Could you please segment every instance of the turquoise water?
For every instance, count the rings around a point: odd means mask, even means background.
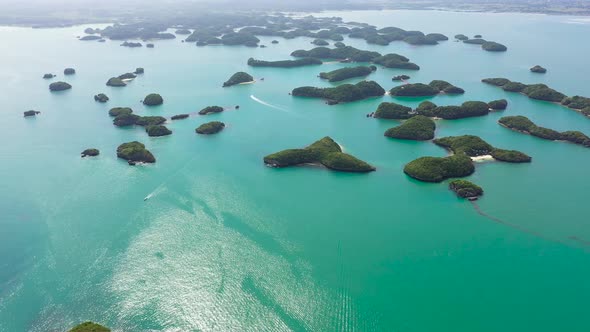
[[[43,30],[0,28],[3,50],[0,56],[3,128],[0,132],[0,331],[61,331],[83,320],[95,320],[120,331],[590,331],[590,250],[590,206],[587,202],[590,151],[579,146],[525,136],[500,127],[495,121],[503,115],[525,115],[540,125],[559,130],[574,129],[590,134],[590,120],[573,111],[479,83],[483,77],[502,76],[528,83],[543,82],[567,94],[590,95],[587,64],[589,23],[578,18],[535,15],[397,11],[323,13],[383,26],[392,25],[431,32],[477,34],[508,45],[508,53],[491,54],[472,46],[450,41],[434,47],[414,47],[398,42],[382,48],[357,39],[344,41],[356,47],[406,55],[423,68],[410,74],[415,83],[442,78],[468,90],[464,96],[439,96],[431,99],[437,104],[458,104],[465,100],[509,99],[509,109],[480,118],[438,122],[437,136],[476,134],[498,147],[522,150],[534,157],[532,164],[483,163],[469,179],[483,186],[487,194],[478,203],[482,211],[509,224],[504,225],[480,216],[470,203],[457,199],[444,184],[425,184],[410,179],[401,172],[406,163],[423,155],[442,156],[447,152],[431,143],[398,141],[383,138],[383,132],[399,122],[364,118],[388,97],[329,107],[317,100],[291,98],[287,92],[300,85],[330,86],[316,77],[319,72],[342,67],[340,63],[294,69],[246,67],[248,57],[270,60],[284,59],[295,49],[312,47],[309,39],[282,40],[262,50],[242,47],[198,47],[175,40],[157,42],[155,50],[119,48],[118,42],[83,43],[74,39],[85,27]],[[372,174],[341,174],[317,168],[269,169],[262,165],[262,157],[277,150],[304,146],[329,134],[349,152],[379,168]],[[139,114],[171,116],[213,105],[241,105],[241,109],[169,123],[173,136],[150,139],[141,128],[123,129],[113,127],[106,111],[113,106],[130,106]],[[115,157],[116,146],[131,140],[143,141],[159,160],[152,166],[131,167]],[[65,79],[75,87],[63,93],[50,93],[41,75],[49,71],[59,75],[71,65],[78,73]],[[123,89],[105,87],[106,79],[143,66],[147,72]],[[221,83],[239,69],[266,80],[254,84],[223,89]],[[224,121],[228,127],[217,136],[196,136],[193,128],[211,119]],[[404,71],[381,68],[369,77],[388,89],[394,86],[390,79]],[[150,92],[162,93],[166,103],[158,108],[145,108],[139,101]],[[98,158],[79,158],[80,151],[93,146],[102,151]],[[532,75],[527,69],[538,63],[550,69],[546,75]],[[95,103],[91,96],[103,91],[112,99],[106,104]],[[31,108],[42,112],[36,119],[24,119],[21,113]],[[421,100],[401,100],[413,107]]]

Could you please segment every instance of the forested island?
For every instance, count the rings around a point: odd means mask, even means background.
[[[428,117],[450,120],[487,115],[490,111],[491,106],[487,103],[479,101],[467,101],[459,106],[439,106],[429,101],[423,101],[414,111],[412,108],[395,103],[389,102],[384,102],[380,104],[372,117],[384,119],[395,119],[399,120],[408,119],[414,116],[421,115]],[[493,106],[500,107],[499,105],[495,105]]]
[[[328,72],[321,72],[319,75],[320,78],[328,80],[330,82],[336,82],[358,77],[364,77],[377,70],[375,66],[358,66],[356,67],[347,67],[338,69]]]
[[[94,96],[94,100],[101,103],[105,103],[109,101],[109,97],[107,95],[103,93],[100,93]]]
[[[549,140],[561,140],[588,147],[590,147],[590,137],[579,131],[570,131],[560,132],[547,128],[537,126],[537,125],[525,116],[507,116],[501,118],[498,122],[503,126],[510,129],[544,139]]]
[[[147,106],[157,106],[163,104],[164,101],[161,95],[156,93],[150,93],[152,94],[148,94],[143,100],[143,104]]]
[[[373,81],[362,81],[356,84],[345,84],[330,88],[321,88],[308,86],[296,88],[290,93],[294,96],[326,99],[329,104],[335,104],[343,102],[350,102],[365,99],[371,97],[379,97],[385,95],[385,90],[377,83]]]
[[[381,65],[387,68],[392,68],[412,70],[420,70],[419,66],[411,62],[407,57],[394,53],[383,55],[377,52],[372,51],[360,50],[351,46],[343,46],[331,49],[326,47],[318,47],[307,51],[305,50],[297,50],[291,53],[291,56],[298,57],[309,58],[332,59],[347,62],[369,62]]]
[[[245,83],[249,83],[254,81],[253,77],[247,73],[243,72],[238,72],[234,74],[227,80],[227,81],[223,83],[223,87],[228,87],[239,84]]]
[[[127,85],[121,78],[117,77],[113,77],[109,79],[106,84],[107,86],[116,87],[123,87]]]
[[[30,110],[23,112],[24,113],[24,117],[33,117],[40,113],[41,112],[33,110]]]
[[[434,96],[442,93],[447,94],[463,94],[465,91],[461,88],[455,86],[448,82],[441,80],[432,80],[429,84],[417,83],[405,84],[392,88],[389,92],[390,95],[396,97],[423,97]]]
[[[536,65],[530,68],[530,70],[531,72],[536,73],[541,73],[543,74],[547,72],[547,69],[539,65]]]
[[[90,321],[79,324],[68,331],[69,332],[111,332],[111,330],[99,324]]]
[[[201,125],[195,129],[196,133],[200,134],[209,135],[218,133],[225,128],[225,124],[223,122],[217,121],[213,121]]]
[[[90,149],[86,149],[80,153],[82,158],[89,156],[98,156],[100,153],[101,152],[97,149],[93,148],[88,148]]]
[[[127,160],[129,165],[134,165],[138,163],[155,163],[156,159],[150,151],[146,149],[144,144],[136,141],[131,142],[120,144],[117,150],[117,157],[122,159]]]
[[[361,173],[375,171],[375,167],[351,155],[344,153],[338,144],[331,137],[325,137],[302,149],[290,149],[281,151],[264,157],[264,163],[269,166],[274,167],[284,167],[308,164],[322,165],[332,170],[346,172],[357,172]]]
[[[383,134],[387,137],[395,138],[399,139],[416,140],[420,141],[433,139],[436,127],[435,122],[431,119],[422,115],[417,115],[410,118],[398,126],[389,129]]]
[[[517,163],[530,162],[532,158],[529,156],[519,151],[499,149],[494,147],[477,136],[471,135],[464,135],[462,136],[453,136],[441,138],[433,140],[434,143],[452,152],[456,155],[464,154],[470,157],[475,157],[489,155],[499,161]]]
[[[324,62],[317,58],[304,58],[293,60],[266,61],[261,60],[257,60],[253,58],[249,58],[247,64],[254,67],[270,67],[287,68],[291,68],[312,65],[320,65]]]
[[[207,106],[199,111],[198,114],[201,115],[205,115],[213,113],[219,113],[224,111],[224,108],[220,106]]]
[[[472,200],[476,199],[483,194],[483,189],[479,186],[471,182],[466,180],[462,180],[458,179],[459,180],[454,180],[449,183],[449,189],[455,192],[458,197],[465,198]]]
[[[146,126],[145,130],[149,137],[157,137],[171,135],[173,131],[169,130],[166,126],[159,124],[161,125],[152,125]]]

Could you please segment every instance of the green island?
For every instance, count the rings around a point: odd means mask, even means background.
[[[369,62],[381,65],[388,68],[392,68],[414,70],[420,70],[419,66],[411,62],[408,58],[398,54],[389,54],[383,55],[377,52],[362,50],[349,46],[342,46],[331,49],[326,47],[318,47],[308,51],[304,50],[297,50],[291,53],[292,57],[307,58],[334,59],[343,62]]]
[[[166,136],[172,134],[172,131],[167,128],[166,126],[162,125],[150,125],[145,128],[147,134],[151,137],[155,137]]]
[[[311,42],[311,43],[317,46],[328,46],[329,44],[330,43],[323,39],[316,39]]]
[[[113,77],[109,79],[106,84],[107,86],[116,87],[123,87],[127,85],[123,80],[118,77]]]
[[[321,88],[308,86],[295,88],[292,92],[293,97],[294,96],[326,99],[329,104],[336,104],[342,102],[350,102],[365,99],[371,97],[379,97],[385,95],[385,90],[377,83],[373,81],[362,81],[356,84],[345,84],[330,88]]]
[[[79,39],[81,41],[92,41],[99,40],[102,38],[99,36],[87,35],[89,36],[84,36]]]
[[[98,149],[92,148],[88,148],[90,149],[85,149],[85,150],[81,152],[81,157],[83,158],[87,156],[98,156],[100,153]]]
[[[449,178],[464,177],[472,174],[475,170],[472,160],[466,155],[461,154],[445,157],[422,157],[414,160],[406,164],[403,171],[409,176],[415,179],[426,182],[441,182],[444,180]]]
[[[47,73],[43,75],[43,79],[51,79],[55,77],[55,75],[50,73]]]
[[[133,113],[133,110],[131,108],[127,107],[116,107],[109,110],[109,115],[113,117],[116,117],[122,114],[129,114]]]
[[[312,65],[320,65],[324,62],[317,58],[304,58],[293,60],[266,61],[261,60],[257,60],[253,58],[249,58],[247,64],[254,67],[272,67],[287,68],[291,68]]]
[[[455,39],[461,41],[465,41],[469,39],[469,37],[463,34],[458,34],[454,36]]]
[[[213,121],[211,122],[205,123],[201,125],[195,129],[196,133],[200,134],[209,135],[218,133],[225,128],[225,124],[223,122],[217,121]]]
[[[120,46],[125,47],[133,48],[142,47],[142,44],[139,42],[131,42],[125,41],[124,43],[120,44]]]
[[[467,44],[482,45],[486,43],[487,41],[481,38],[475,38],[471,39],[463,40],[463,43]]]
[[[494,159],[505,162],[517,163],[530,162],[532,158],[529,156],[519,151],[499,149],[494,147],[479,137],[472,135],[464,135],[462,136],[453,136],[441,138],[433,140],[434,143],[454,153],[454,155],[466,155],[470,157],[475,157],[489,155],[493,157]]]
[[[143,104],[147,106],[155,106],[163,104],[164,100],[163,100],[162,96],[156,93],[151,93],[146,96],[143,101]]]
[[[131,80],[136,78],[137,76],[133,73],[124,73],[126,74],[119,75],[118,78],[124,81],[125,80]]]
[[[482,49],[489,52],[503,52],[507,51],[507,47],[504,45],[496,42],[490,41],[486,41],[486,42],[482,44]]]
[[[417,115],[422,115],[427,117],[451,120],[487,115],[490,111],[490,107],[488,103],[477,101],[467,101],[459,106],[439,106],[429,101],[423,101],[414,111],[409,107],[394,103],[388,102],[384,102],[380,104],[372,117],[384,119],[408,119]]]
[[[138,75],[142,74],[146,73],[145,72],[144,68],[140,67],[138,67],[134,72],[134,74]]]
[[[390,53],[392,54],[387,54],[373,59],[372,62],[375,64],[381,65],[387,68],[403,69],[410,70],[418,70],[421,68],[416,64],[411,62],[407,57],[398,54]]]
[[[172,115],[171,120],[178,120],[185,119],[189,117],[189,114],[178,114],[173,116]]]
[[[456,193],[457,197],[466,198],[470,200],[476,200],[479,196],[483,195],[483,189],[479,186],[469,181],[465,180],[458,179],[450,182],[449,185],[449,189]]]
[[[136,125],[147,127],[152,126],[160,125],[166,122],[166,118],[165,118],[161,116],[140,116],[135,122]]]
[[[239,84],[253,82],[254,78],[250,75],[248,73],[242,72],[238,72],[234,74],[227,81],[223,83],[223,87],[227,87]]]
[[[368,172],[375,171],[375,168],[367,163],[343,152],[339,145],[331,137],[325,137],[302,149],[290,149],[271,154],[263,158],[265,165],[272,167],[284,167],[308,164],[322,165],[332,170],[346,172]]]
[[[531,84],[529,85],[518,82],[513,82],[504,78],[488,78],[482,80],[482,82],[499,87],[506,91],[513,92],[517,92],[527,96],[532,99],[562,103],[566,97],[564,94],[553,89],[544,84]]]
[[[539,65],[536,65],[531,68],[530,69],[531,72],[536,73],[546,73],[547,71],[547,69]]]
[[[335,70],[328,72],[321,72],[319,75],[320,78],[328,80],[330,82],[336,82],[341,81],[352,78],[360,77],[364,77],[377,70],[375,66],[358,66],[356,67],[348,67]]]
[[[109,97],[106,94],[102,93],[100,93],[94,96],[94,100],[101,103],[107,103],[105,102],[109,101]]]
[[[138,163],[153,163],[157,161],[151,152],[145,148],[145,145],[141,143],[136,141],[131,141],[133,142],[124,143],[118,146],[117,151],[117,157],[128,161],[129,165],[134,165]]]
[[[213,113],[219,113],[224,111],[224,108],[220,106],[207,106],[199,111],[198,114],[201,115],[205,115]]]
[[[442,93],[447,94],[463,94],[465,91],[461,88],[455,86],[448,82],[441,80],[432,80],[429,84],[417,83],[405,84],[392,88],[389,92],[390,95],[396,97],[423,97],[434,96]]]
[[[508,101],[505,99],[502,99],[498,100],[490,101],[488,104],[489,108],[493,110],[504,110],[506,109],[508,105]]]
[[[52,91],[62,91],[71,89],[72,87],[71,85],[65,82],[60,81],[58,82],[54,82],[49,85],[49,90]]]
[[[33,110],[30,110],[23,112],[24,113],[24,117],[33,117],[40,113],[41,112]]]
[[[404,122],[399,126],[388,129],[384,134],[384,136],[398,139],[417,140],[421,141],[433,139],[436,127],[435,122],[431,119],[425,116],[417,115],[410,118]]]
[[[590,147],[590,137],[579,131],[570,131],[560,132],[547,128],[537,126],[537,125],[525,116],[506,116],[498,120],[499,124],[512,130],[548,140],[559,140],[566,141],[586,147]]]
[[[415,115],[412,108],[402,105],[396,103],[388,102],[382,102],[377,109],[373,114],[373,118],[390,119],[408,119]]]
[[[137,115],[129,113],[124,112],[116,116],[113,120],[113,124],[118,127],[123,127],[135,125],[136,123],[141,117]]]
[[[74,327],[67,332],[108,332],[112,331],[110,329],[99,324],[89,321],[80,324]]]
[[[74,75],[76,72],[74,68],[68,68],[64,69],[64,75]]]

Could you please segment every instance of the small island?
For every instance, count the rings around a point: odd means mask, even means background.
[[[379,97],[385,95],[385,90],[377,83],[373,81],[362,81],[356,84],[345,84],[330,88],[320,88],[308,86],[296,88],[290,93],[294,96],[326,99],[329,104],[336,104],[342,102],[350,102],[365,99],[371,97]]]
[[[449,178],[465,177],[471,175],[475,170],[472,160],[467,156],[462,154],[445,157],[423,157],[416,159],[405,165],[403,172],[415,179],[426,182],[441,182]]]
[[[90,41],[101,40],[101,38],[100,36],[88,35],[86,36],[84,36],[79,39],[81,41]]]
[[[137,77],[134,73],[124,73],[126,74],[119,75],[118,78],[124,81],[124,82],[127,81],[134,79]]]
[[[109,101],[109,97],[106,94],[102,93],[100,93],[94,96],[94,100],[101,103],[107,103],[105,102]]]
[[[139,67],[134,71],[135,72],[133,73],[137,75],[144,74],[145,70],[143,69],[145,68]]]
[[[218,133],[225,128],[225,124],[223,122],[217,121],[213,121],[201,125],[195,129],[196,133],[198,134],[209,135]]]
[[[482,49],[489,52],[503,52],[507,51],[507,47],[505,45],[495,42],[490,41],[486,41],[486,42],[482,44]]]
[[[161,95],[160,95],[156,93],[151,93],[146,96],[143,101],[143,104],[147,106],[155,106],[162,105],[164,101]]]
[[[123,87],[127,85],[121,78],[117,77],[113,77],[109,79],[106,84],[107,86],[116,87]]]
[[[396,97],[425,97],[434,96],[442,93],[447,94],[463,94],[465,91],[461,88],[455,86],[448,82],[441,80],[434,80],[427,84],[420,83],[406,84],[402,85],[392,88],[389,92],[390,95]]]
[[[142,44],[138,42],[131,42],[125,41],[125,42],[120,45],[120,46],[133,48],[142,47]]]
[[[219,113],[224,111],[224,108],[220,106],[207,106],[199,111],[198,114],[201,115],[207,115],[213,113]]]
[[[402,81],[409,80],[411,77],[407,75],[397,75],[399,76],[394,76],[392,79],[392,81]]]
[[[413,63],[406,57],[398,54],[393,53],[391,54],[387,54],[383,56],[377,57],[372,60],[373,63],[381,65],[387,68],[403,69],[410,70],[418,70],[421,68],[417,64]]]
[[[167,128],[166,126],[162,125],[150,125],[145,128],[146,131],[149,137],[155,137],[166,136],[172,134],[172,131]]]
[[[416,140],[420,141],[433,139],[436,127],[435,122],[431,119],[425,116],[420,115],[416,115],[407,120],[400,125],[389,129],[384,133],[384,136],[392,138],[411,140]]]
[[[109,115],[113,117],[116,117],[123,114],[129,114],[133,113],[133,110],[131,108],[127,107],[117,107],[109,110]]]
[[[377,70],[375,66],[358,66],[356,67],[349,67],[343,68],[328,72],[321,72],[319,75],[320,78],[328,80],[330,82],[337,82],[345,80],[352,78],[360,77],[364,77]]]
[[[465,41],[469,39],[469,37],[463,34],[458,34],[454,36],[455,39],[459,41]]]
[[[316,39],[311,42],[311,43],[317,46],[328,46],[329,44],[330,43],[323,39]]]
[[[91,149],[87,149],[81,152],[81,157],[83,158],[89,156],[93,157],[94,156],[98,156],[100,152],[98,151],[100,150],[93,148],[89,148]]]
[[[513,92],[517,92],[527,96],[532,99],[554,102],[561,102],[567,98],[564,94],[553,89],[544,84],[531,84],[529,85],[518,82],[513,82],[504,78],[489,78],[481,80],[482,82],[499,87],[506,91]]]
[[[160,125],[166,122],[166,118],[165,118],[161,116],[140,116],[140,117],[136,119],[135,124],[140,126],[144,126],[144,127]]]
[[[178,114],[173,116],[172,115],[171,120],[178,120],[185,119],[189,117],[189,114]]]
[[[55,77],[55,75],[50,73],[47,73],[43,75],[43,79],[51,79]]]
[[[71,85],[65,82],[59,81],[61,82],[55,82],[50,84],[49,86],[49,90],[52,91],[62,91],[71,89],[72,87]]]
[[[543,74],[547,72],[547,69],[539,65],[536,65],[531,68],[530,69],[531,72],[536,73],[543,73]]]
[[[507,116],[502,118],[497,122],[501,125],[512,130],[548,140],[559,140],[566,141],[586,147],[590,147],[590,137],[579,131],[570,131],[560,132],[547,128],[537,126],[537,125],[525,116]]]
[[[230,77],[230,79],[223,83],[223,87],[227,87],[239,84],[248,83],[254,82],[254,78],[250,75],[248,73],[242,72],[237,72]]]
[[[286,167],[307,164],[322,165],[332,170],[346,172],[355,172],[362,173],[375,171],[375,168],[367,163],[343,152],[340,146],[330,137],[325,137],[302,149],[294,149],[284,150],[264,157],[264,162],[267,166],[274,167]]]
[[[291,68],[312,65],[320,65],[323,63],[320,59],[314,58],[304,58],[293,60],[266,61],[261,60],[257,60],[253,58],[249,58],[247,65],[255,67],[270,67],[287,68]]]
[[[156,160],[152,153],[149,150],[145,149],[145,145],[139,142],[134,141],[132,142],[124,143],[120,145],[117,149],[117,157],[128,161],[129,165],[135,165],[138,163],[152,163],[156,162]]]
[[[493,110],[504,110],[506,109],[508,105],[508,101],[505,99],[502,99],[498,100],[490,101],[488,104],[489,108]]]
[[[67,332],[110,332],[112,331],[108,328],[96,323],[89,321],[80,324],[74,327]]]
[[[472,135],[465,135],[461,136],[453,136],[436,139],[433,142],[437,145],[441,146],[457,155],[465,155],[476,160],[480,157],[491,157],[494,159],[505,162],[517,163],[530,162],[532,158],[524,153],[518,151],[498,149],[489,144],[479,137]]]
[[[373,114],[373,118],[388,119],[408,119],[414,115],[412,108],[402,105],[396,103],[388,102],[382,102],[377,109]]]
[[[64,75],[74,75],[76,72],[74,68],[68,68],[64,69]]]
[[[30,110],[23,112],[24,113],[24,117],[33,117],[40,113],[41,112],[33,110]]]
[[[146,46],[148,48],[153,48],[156,46],[152,43],[147,43]]]
[[[449,183],[449,189],[456,193],[457,197],[466,198],[470,200],[477,200],[479,196],[483,195],[483,189],[480,187],[469,181],[463,180],[454,180]]]

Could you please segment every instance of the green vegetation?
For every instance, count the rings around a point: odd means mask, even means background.
[[[356,67],[349,67],[343,68],[328,72],[322,72],[319,74],[320,78],[325,79],[331,82],[336,82],[352,78],[359,77],[363,77],[368,75],[373,72],[373,68],[366,66],[358,66]]]
[[[505,99],[501,99],[499,100],[495,100],[488,103],[489,108],[493,109],[494,110],[504,110],[506,109],[508,105],[508,101]]]
[[[479,137],[471,135],[464,135],[462,136],[455,136],[440,138],[433,141],[434,143],[451,151],[456,155],[464,154],[471,157],[486,155],[490,155],[500,161],[517,163],[524,162],[531,162],[531,157],[519,151],[498,149],[487,143]]]
[[[101,103],[106,103],[109,99],[109,98],[106,94],[102,93],[101,93],[94,96],[94,100]]]
[[[328,46],[329,44],[330,43],[323,39],[316,39],[312,41],[312,45],[313,44],[317,46]]]
[[[49,86],[49,90],[52,91],[62,91],[67,90],[72,88],[73,87],[69,84],[65,82],[61,82],[61,81],[59,82],[55,82],[50,84]]]
[[[118,78],[122,80],[126,80],[135,79],[137,76],[133,73],[124,73],[126,74],[119,75]]]
[[[30,117],[35,116],[41,112],[33,110],[29,110],[24,112],[24,117]]]
[[[493,52],[503,52],[507,51],[507,47],[505,45],[495,42],[493,42],[489,41],[482,44],[482,49],[486,51]]]
[[[448,178],[463,177],[470,175],[476,170],[471,159],[467,156],[462,154],[445,157],[423,157],[416,159],[405,165],[404,172],[411,177],[421,181],[430,182],[440,182]]]
[[[430,86],[438,90],[439,92],[447,94],[462,94],[466,92],[461,88],[457,87],[446,81],[440,80],[434,80],[429,83],[429,87]]]
[[[506,117],[502,117],[499,121],[500,124],[505,127],[516,131],[532,135],[543,139],[552,140],[563,140],[588,147],[590,147],[590,137],[578,131],[573,131],[559,132],[551,129],[538,126],[525,116],[508,116]]]
[[[250,75],[244,72],[238,72],[234,74],[233,74],[228,81],[224,82],[223,87],[227,87],[243,83],[250,82],[254,81],[254,78]]]
[[[132,48],[142,47],[142,44],[138,42],[128,42],[126,41],[121,44],[120,45],[120,46]]]
[[[76,72],[74,68],[68,68],[64,69],[64,75],[74,75]]]
[[[207,106],[198,112],[199,115],[206,115],[212,113],[219,113],[224,111],[223,107],[217,106]]]
[[[532,85],[528,85],[524,90],[523,88],[522,93],[526,95],[530,98],[540,100],[555,102],[560,102],[567,96],[555,90],[550,88],[544,84],[534,84]]]
[[[117,107],[109,110],[109,115],[113,117],[116,117],[122,114],[129,114],[133,113],[132,109],[127,107]]]
[[[454,180],[449,183],[449,188],[456,193],[458,197],[465,198],[476,198],[483,195],[483,189],[476,185],[471,182],[464,180]]]
[[[488,79],[483,79],[482,82],[500,87],[506,91],[522,93],[532,99],[555,102],[559,102],[563,105],[575,109],[579,109],[571,106],[575,106],[580,107],[586,103],[578,103],[584,100],[590,105],[590,98],[587,98],[578,96],[567,98],[564,94],[553,89],[544,84],[534,84],[528,85],[518,82],[511,82],[510,80],[503,78],[492,78]]]
[[[161,95],[155,93],[151,93],[146,96],[143,101],[143,104],[147,106],[155,106],[163,104],[164,101]]]
[[[249,66],[258,67],[272,67],[289,68],[305,66],[312,65],[320,65],[323,63],[320,59],[314,58],[304,58],[293,60],[270,61],[256,60],[254,58],[250,58],[247,63]]]
[[[143,74],[144,74],[145,71],[144,68],[138,67],[134,72],[134,74],[138,75]]]
[[[487,41],[483,39],[479,38],[475,38],[471,39],[463,40],[463,43],[467,44],[482,45],[486,43]]]
[[[388,137],[401,139],[418,140],[429,140],[434,138],[434,134],[436,126],[433,120],[427,117],[421,115],[417,115],[407,120],[399,126],[391,128],[386,131],[384,135]]]
[[[401,105],[396,103],[386,102],[382,102],[378,107],[373,116],[373,117],[377,118],[388,119],[407,119],[413,116],[411,108],[406,106]]]
[[[175,115],[171,117],[171,120],[176,120],[185,119],[189,117],[189,114],[177,114],[179,115]]]
[[[99,324],[92,322],[88,321],[80,324],[69,330],[68,332],[110,332],[111,330]]]
[[[106,84],[107,86],[118,87],[123,87],[127,85],[123,80],[117,77],[113,77],[109,79]]]
[[[217,121],[213,121],[201,125],[194,131],[199,134],[203,134],[207,135],[211,134],[215,134],[219,132],[225,128],[225,124],[222,122]]]
[[[494,149],[490,153],[493,158],[499,161],[505,162],[516,163],[521,163],[530,162],[532,158],[529,156],[519,151],[514,150]]]
[[[281,151],[264,157],[264,163],[272,167],[285,167],[306,164],[320,164],[332,170],[347,172],[370,172],[375,170],[374,167],[348,154],[342,152],[341,148],[334,140],[329,137],[325,137],[302,149],[290,149]]]
[[[47,73],[43,75],[43,79],[50,79],[55,77],[56,76],[50,73]]]
[[[131,166],[138,162],[153,163],[157,160],[155,158],[149,150],[145,149],[145,145],[136,141],[125,143],[120,145],[117,149],[117,157],[128,161]]]
[[[87,149],[83,151],[82,150],[81,157],[92,156],[98,156],[100,152],[98,151],[100,150],[93,148],[89,148],[91,149]]]
[[[351,61],[358,62],[370,62],[374,59],[381,56],[381,54],[377,52],[361,50],[355,48],[351,46],[345,46],[332,49],[325,47],[317,47],[308,51],[304,50],[297,50],[291,53],[291,56],[298,57],[308,57],[324,59],[334,59],[343,60],[347,59]]]
[[[138,118],[137,118],[135,122],[136,125],[147,127],[152,126],[160,125],[166,122],[166,118],[165,118],[161,116],[142,116]]]
[[[455,38],[456,39],[460,41],[465,41],[469,39],[470,38],[463,34],[459,34],[454,36]]]
[[[569,108],[577,110],[582,110],[586,108],[590,107],[590,98],[586,97],[578,96],[574,96],[572,97],[568,97],[564,98],[561,102],[561,104]],[[588,117],[588,114],[584,114],[587,115]]]
[[[428,85],[420,83],[415,83],[409,84],[402,85],[392,88],[389,92],[391,96],[404,97],[413,97],[432,96],[436,95],[440,92],[438,90]]]
[[[150,137],[157,137],[164,136],[172,134],[172,131],[171,131],[166,127],[162,125],[151,125],[146,127],[146,131]]]
[[[536,73],[546,73],[547,71],[547,69],[539,65],[536,65],[531,68],[530,69],[531,72]]]
[[[418,70],[421,68],[417,64],[410,62],[408,58],[401,55],[391,53],[393,54],[388,54],[373,59],[372,62],[383,66],[387,68],[391,68],[411,70]]]
[[[120,127],[129,126],[135,125],[136,123],[140,118],[140,116],[134,114],[128,113],[120,113],[122,114],[116,116],[113,120],[113,124],[116,126]]]
[[[224,45],[242,45],[252,47],[256,47],[260,41],[258,38],[251,34],[246,32],[230,32],[225,34],[221,38],[221,40]]]
[[[362,81],[354,85],[350,84],[345,84],[332,88],[302,87],[296,88],[292,91],[292,95],[296,96],[327,99],[329,101],[333,103],[356,101],[371,97],[383,96],[385,94],[385,90],[380,85],[373,81]]]
[[[501,87],[511,82],[511,81],[505,78],[485,78],[487,79],[482,79],[482,82],[492,85],[496,86]]]

